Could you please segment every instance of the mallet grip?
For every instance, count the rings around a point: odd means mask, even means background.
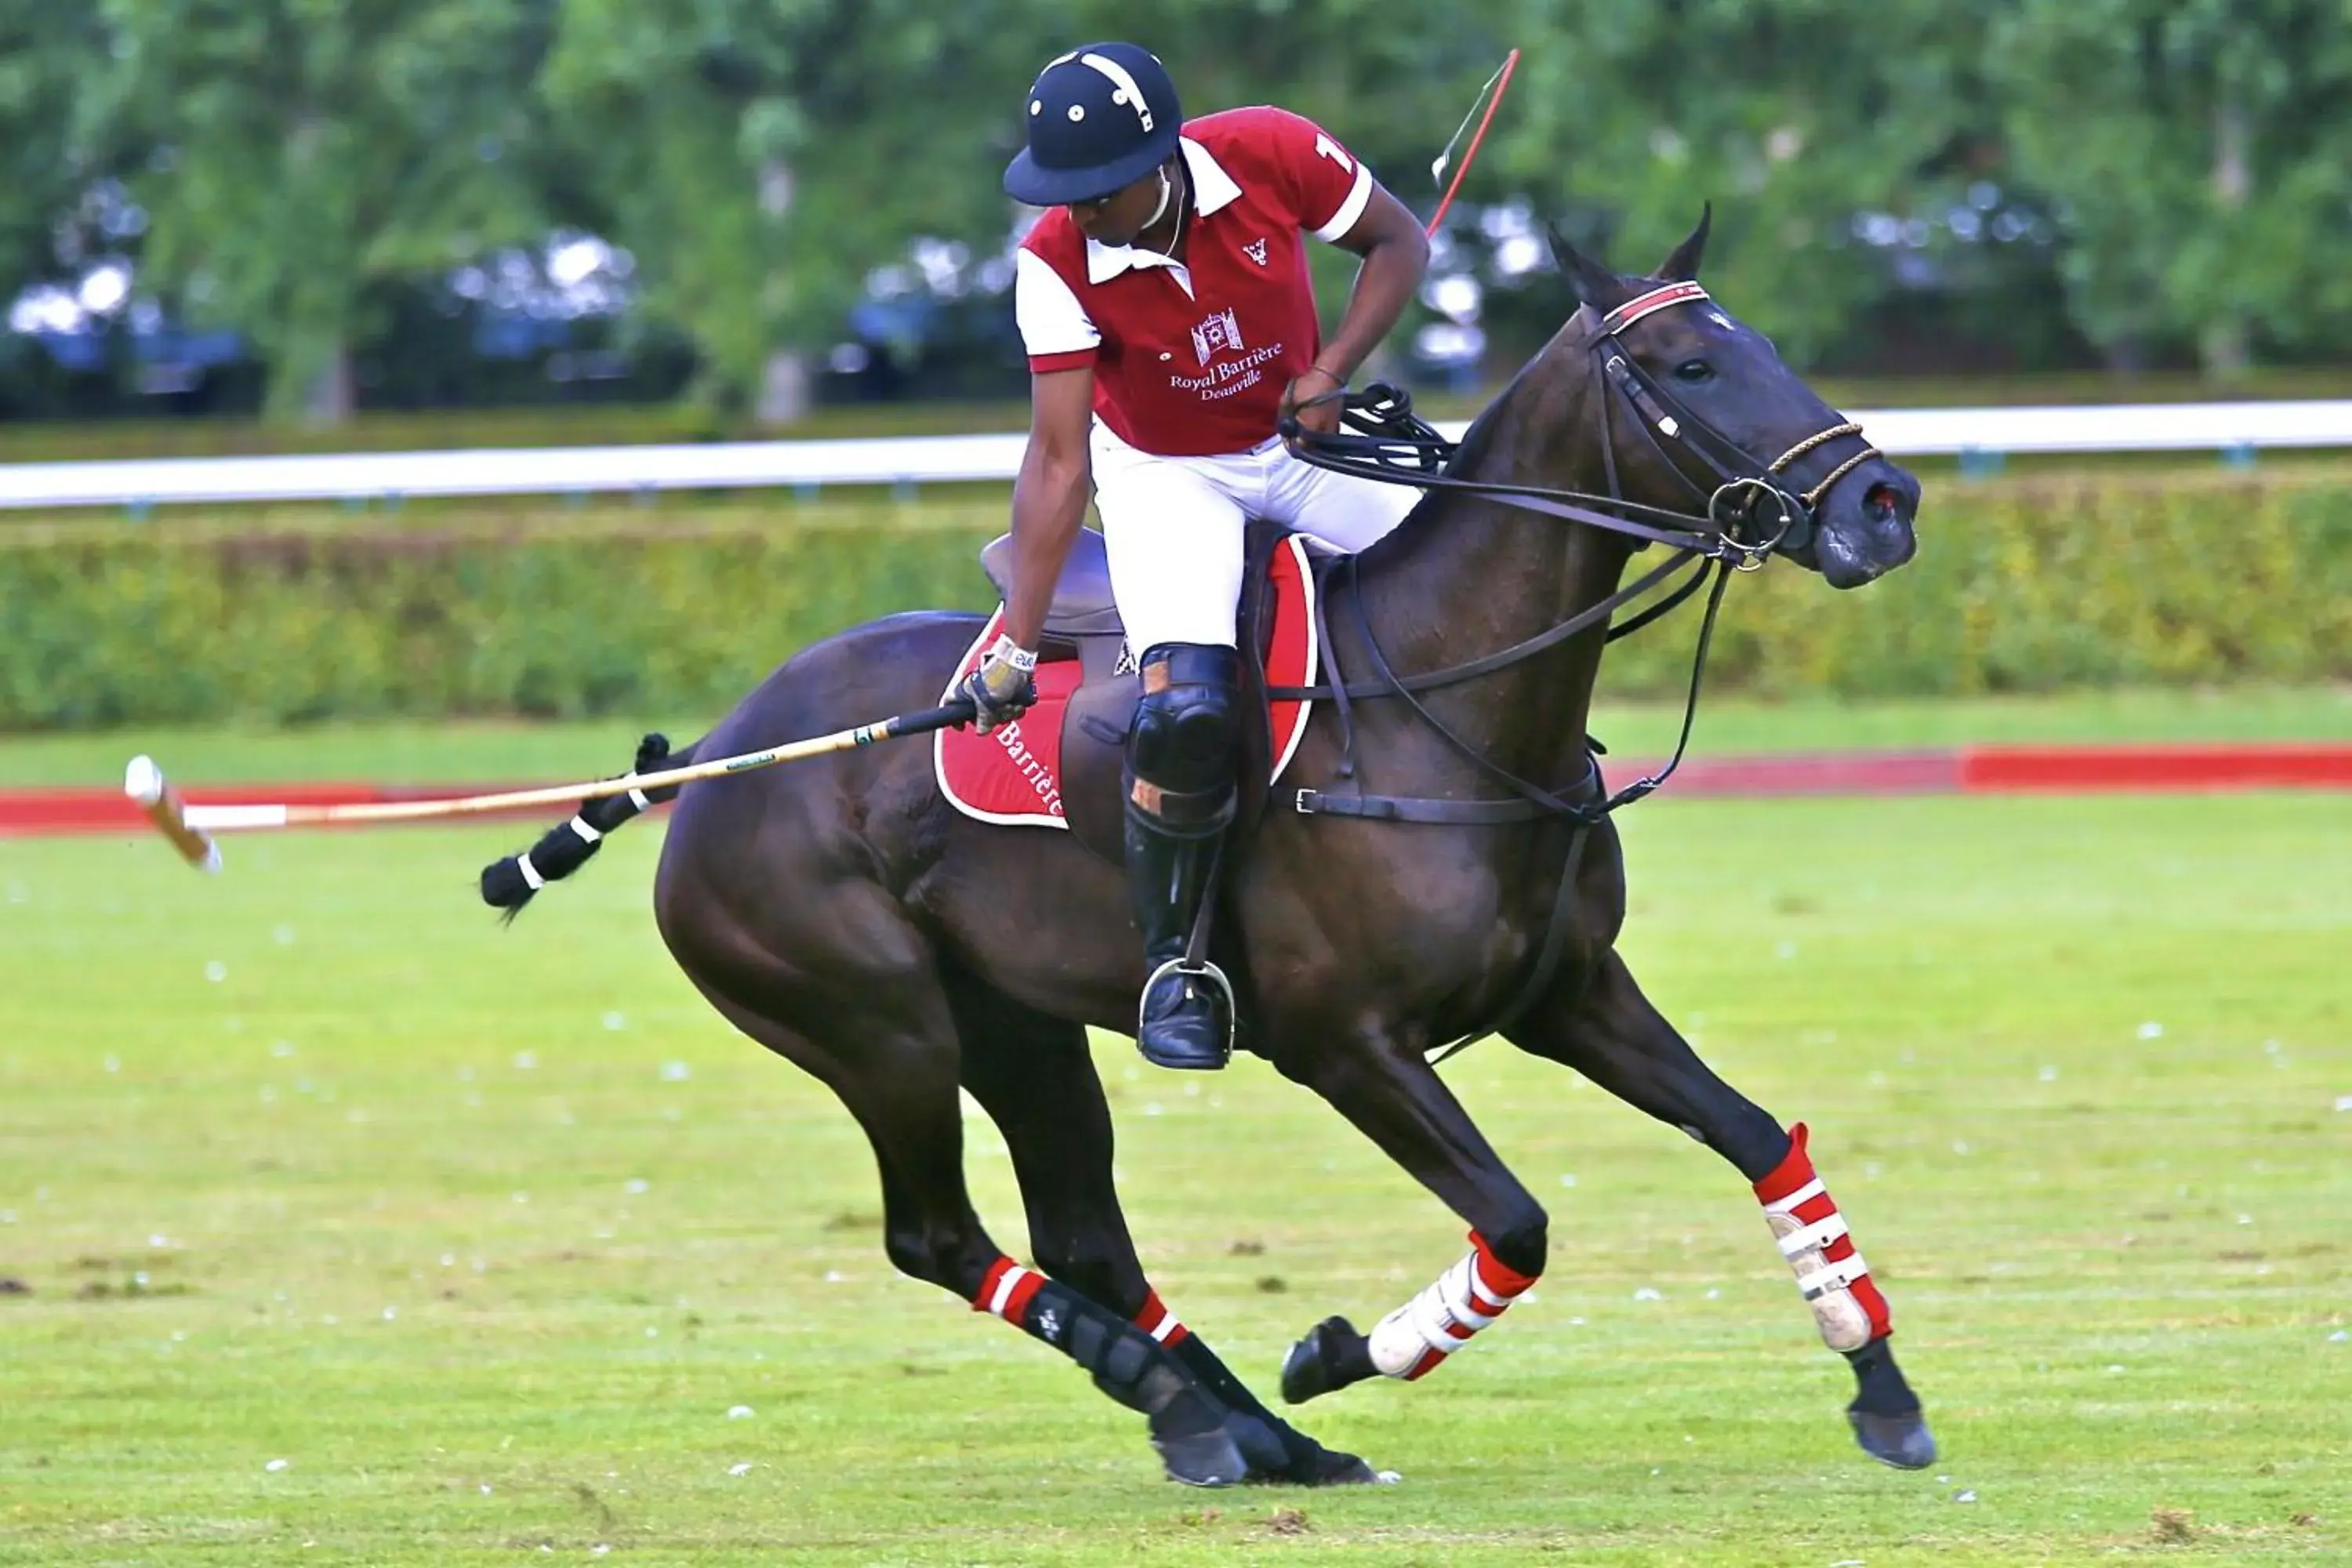
[[[209,873],[219,871],[222,860],[217,846],[208,835],[188,824],[184,801],[165,778],[152,758],[142,754],[131,760],[126,771],[125,793],[190,863]]]

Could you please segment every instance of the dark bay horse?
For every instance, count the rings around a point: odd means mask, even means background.
[[[828,1085],[862,1125],[881,1171],[887,1253],[897,1268],[1012,1322],[1080,1363],[1107,1394],[1141,1414],[1170,1475],[1192,1484],[1369,1480],[1362,1459],[1325,1449],[1276,1416],[1159,1300],[1138,1258],[1112,1182],[1112,1126],[1085,1029],[1130,1030],[1142,971],[1119,872],[1066,835],[991,826],[958,815],[936,788],[929,746],[917,743],[692,784],[677,801],[654,888],[659,930],[679,965],[734,1026]],[[1936,1450],[1889,1344],[1886,1307],[1806,1152],[1805,1138],[1724,1084],[1645,999],[1614,946],[1625,908],[1624,862],[1608,817],[1536,813],[1412,824],[1297,813],[1286,786],[1229,868],[1220,914],[1245,953],[1251,1047],[1334,1107],[1472,1227],[1474,1250],[1365,1334],[1332,1318],[1298,1342],[1281,1380],[1294,1404],[1377,1373],[1418,1378],[1505,1309],[1546,1267],[1547,1213],[1488,1144],[1426,1058],[1431,1049],[1515,1014],[1503,1032],[1514,1046],[1573,1068],[1723,1156],[1751,1186],[1829,1345],[1845,1354],[1859,1382],[1848,1419],[1868,1453],[1915,1468]],[[1727,470],[1803,512],[1804,536],[1763,542],[1840,588],[1862,585],[1911,557],[1918,489],[1780,363],[1769,343],[1694,287],[1705,220],[1652,279],[1625,278],[1553,241],[1582,305],[1475,426],[1448,471],[1466,479],[1649,505],[1723,536]],[[1435,672],[1540,636],[1614,594],[1636,542],[1487,494],[1437,490],[1336,584],[1327,603],[1339,668]],[[1561,792],[1592,776],[1584,730],[1607,612],[1495,672],[1400,701],[1359,700],[1352,712],[1360,784],[1425,803],[1492,800],[1497,769]],[[935,703],[978,626],[972,616],[917,612],[856,627],[796,654],[691,750],[712,758]],[[968,1089],[1003,1132],[1027,1212],[1031,1266],[1015,1263],[981,1225],[964,1184],[959,1089]],[[1319,704],[1290,780],[1333,778],[1342,752],[1333,704]]]

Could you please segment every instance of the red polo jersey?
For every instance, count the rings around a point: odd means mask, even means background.
[[[1370,173],[1311,121],[1269,106],[1219,112],[1187,123],[1181,145],[1192,190],[1182,264],[1145,247],[1108,247],[1087,239],[1063,207],[1047,212],[1016,252],[1016,311],[1033,373],[1093,366],[1095,414],[1122,440],[1143,451],[1173,457],[1244,452],[1273,436],[1283,388],[1308,368],[1319,348],[1319,326],[1302,237],[1335,241],[1354,226],[1370,197]]]

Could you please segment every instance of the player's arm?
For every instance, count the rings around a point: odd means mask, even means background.
[[[1036,700],[1032,673],[1046,613],[1085,511],[1091,477],[1088,444],[1099,333],[1069,287],[1042,258],[1025,247],[1016,253],[1015,311],[1032,371],[1032,428],[1015,485],[1012,512],[1013,574],[1001,635],[961,688],[975,703],[975,723],[983,733],[1013,719]]]
[[[1429,257],[1429,243],[1418,219],[1392,195],[1374,180],[1360,216],[1334,243],[1363,258],[1340,323],[1316,360],[1316,366],[1344,384],[1392,330],[1423,281]]]
[[[1339,426],[1338,402],[1312,403],[1345,384],[1392,330],[1421,284],[1429,257],[1429,242],[1417,218],[1339,142],[1310,121],[1281,110],[1269,110],[1266,133],[1302,228],[1363,258],[1340,323],[1308,369],[1286,388],[1281,408],[1312,430],[1335,431]]]
[[[1012,514],[1013,568],[1004,630],[1017,647],[1034,652],[1037,647],[1052,595],[1083,519],[1090,490],[1089,438],[1095,373],[1091,363],[1070,368],[1032,373],[1032,428],[1014,489]]]

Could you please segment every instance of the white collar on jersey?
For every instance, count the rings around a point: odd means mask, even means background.
[[[1191,183],[1193,211],[1205,217],[1241,197],[1241,189],[1204,147],[1190,138],[1180,138],[1180,145]],[[1183,265],[1152,249],[1129,246],[1112,247],[1089,239],[1087,247],[1088,282],[1097,286],[1135,267],[1174,267]]]

